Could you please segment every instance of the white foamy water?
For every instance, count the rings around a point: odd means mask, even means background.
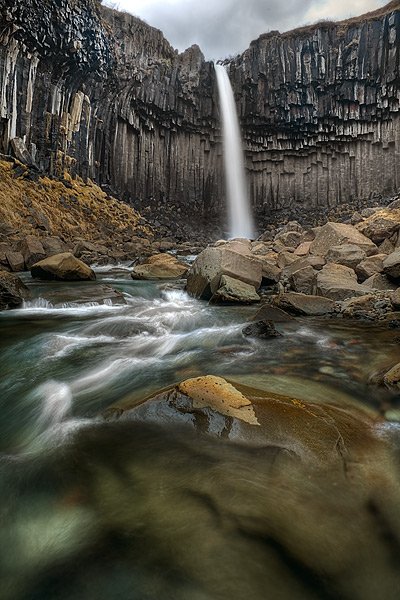
[[[38,397],[42,399],[41,414],[40,412],[39,422],[45,426],[50,427],[61,422],[69,411],[72,405],[72,395],[70,387],[67,384],[51,380],[44,383],[37,388],[36,393]]]
[[[219,91],[220,109],[222,118],[223,140],[225,174],[228,202],[229,228],[229,235],[233,238],[237,237],[254,238],[254,227],[249,203],[244,166],[241,136],[234,97],[228,74],[222,65],[215,64],[215,69]]]

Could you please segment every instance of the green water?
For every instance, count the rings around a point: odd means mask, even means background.
[[[180,285],[132,281],[127,270],[100,271],[96,282],[81,284],[38,284],[25,277],[34,297],[22,309],[0,313],[0,441],[1,461],[0,598],[7,600],[98,598],[191,600],[338,597],[351,587],[331,585],[317,569],[315,576],[307,575],[304,565],[282,561],[281,550],[262,541],[266,514],[277,504],[271,491],[270,468],[277,458],[270,449],[263,453],[198,436],[172,425],[166,430],[150,424],[104,423],[100,413],[112,404],[136,403],[156,390],[186,378],[206,374],[223,375],[242,383],[316,402],[362,403],[377,410],[399,402],[395,394],[367,385],[371,373],[394,362],[399,350],[398,332],[334,321],[300,320],[277,326],[284,336],[271,340],[246,339],[241,333],[242,325],[255,314],[255,307],[214,307],[188,297]],[[392,597],[387,590],[396,589],[397,580],[389,568],[378,576],[383,599]],[[335,512],[335,501],[327,491],[309,482],[301,494],[322,495],[322,501]],[[296,490],[300,471],[289,464],[287,470]],[[288,512],[298,502],[297,492],[287,491]],[[305,547],[321,544],[316,531],[304,541]],[[373,589],[369,584],[353,597],[368,598]],[[351,506],[358,512],[357,500],[352,497],[343,512]],[[246,505],[249,513],[236,511]],[[365,566],[374,555],[365,556]]]

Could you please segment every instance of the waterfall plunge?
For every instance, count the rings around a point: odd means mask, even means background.
[[[247,191],[240,131],[233,92],[227,72],[222,65],[215,64],[215,68],[219,93],[221,116],[222,114],[223,146],[226,186],[228,202],[229,226],[229,237],[235,237],[254,238],[254,231]]]

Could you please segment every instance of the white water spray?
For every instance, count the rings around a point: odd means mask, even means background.
[[[219,93],[220,107],[222,118],[223,142],[225,174],[228,204],[229,228],[229,237],[235,237],[254,238],[254,230],[248,197],[245,174],[240,130],[234,97],[228,74],[222,65],[215,64],[215,68]]]

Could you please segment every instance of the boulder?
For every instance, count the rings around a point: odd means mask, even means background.
[[[289,279],[290,285],[294,291],[306,294],[313,294],[315,290],[315,285],[317,272],[310,266],[306,266],[293,272]]]
[[[391,295],[391,301],[394,308],[399,309],[400,309],[400,287],[398,287]]]
[[[277,283],[280,279],[282,272],[282,270],[273,263],[267,260],[262,260],[263,257],[259,257],[262,267],[262,282],[264,285],[272,283]]]
[[[334,302],[327,298],[323,298],[319,296],[302,294],[300,293],[290,292],[279,295],[274,298],[274,304],[280,308],[296,315],[317,316],[325,315],[333,312],[334,308]]]
[[[297,256],[301,257],[306,256],[308,255],[310,251],[311,241],[307,241],[309,242],[303,242],[295,249],[294,254]]]
[[[148,257],[143,264],[135,266],[131,274],[132,279],[146,280],[165,279],[179,279],[185,276],[188,268],[186,264],[179,262],[177,258],[169,254],[161,253]]]
[[[400,389],[400,363],[399,363],[394,366],[385,374],[383,379],[385,384],[389,387],[393,387],[395,386]]]
[[[379,210],[370,216],[361,223],[357,225],[357,230],[377,244],[378,244],[391,237],[392,235],[400,230],[400,209],[398,208],[389,209],[388,207],[383,209]]]
[[[41,242],[39,238],[31,235],[27,235],[22,241],[20,250],[24,258],[25,268],[28,270],[36,263],[40,261],[46,257],[46,253]]]
[[[395,251],[395,245],[388,239],[385,240],[380,244],[378,249],[380,254],[386,254],[386,255],[390,254]]]
[[[325,257],[333,246],[338,246],[344,244],[351,244],[357,246],[365,252],[368,257],[378,252],[376,245],[368,238],[361,233],[352,225],[341,223],[329,222],[318,229],[315,239],[311,244],[310,249],[311,254],[319,255]]]
[[[400,279],[400,250],[396,250],[385,258],[383,262],[383,272],[391,278],[396,279]]]
[[[66,243],[62,241],[59,237],[53,236],[49,236],[51,237],[46,237],[41,240],[42,245],[47,256],[51,256],[51,255],[63,253],[68,251],[68,247]]]
[[[383,272],[383,261],[387,255],[385,254],[378,254],[373,256],[366,258],[359,263],[355,268],[355,271],[357,275],[359,282],[362,282],[374,275]]]
[[[295,231],[290,231],[278,234],[274,240],[279,241],[286,247],[295,249],[300,244],[302,237],[302,233]]]
[[[267,321],[277,323],[286,323],[295,321],[294,317],[280,308],[271,304],[265,304],[259,308],[256,313],[252,319],[252,321]]]
[[[341,244],[343,245],[333,246],[327,251],[326,258],[327,263],[334,263],[346,266],[353,269],[362,261],[366,258],[366,253],[359,246],[352,244]]]
[[[261,262],[254,257],[245,253],[238,252],[224,246],[219,247],[210,247],[201,252],[194,262],[188,273],[187,280],[187,288],[188,293],[195,297],[209,300],[212,296],[220,287],[220,282],[223,274],[248,284],[257,290],[260,286],[262,279],[262,267]]]
[[[16,272],[24,271],[25,267],[25,263],[24,258],[21,252],[17,252],[9,251],[10,252],[6,252],[6,258],[11,271]]]
[[[281,333],[277,331],[272,321],[268,320],[261,320],[247,325],[242,329],[242,333],[247,337],[251,337],[263,339],[267,339],[279,337],[283,337]]]
[[[345,300],[354,296],[360,296],[370,292],[369,288],[364,287],[357,282],[357,277],[354,271],[347,266],[330,263],[323,267],[321,271],[318,272],[316,280],[316,291],[318,295],[337,301]]]
[[[0,310],[15,308],[21,305],[25,299],[30,298],[30,292],[28,288],[15,274],[0,270]]]
[[[280,252],[279,253],[277,261],[277,266],[283,269],[296,261],[300,260],[297,256],[290,252],[286,250],[284,250]]]
[[[390,282],[386,276],[380,273],[376,273],[363,282],[363,286],[372,290],[396,290],[396,284]]]
[[[31,267],[31,277],[49,280],[70,281],[76,281],[95,280],[96,276],[93,270],[87,265],[69,252],[65,252],[48,257],[38,262]]]
[[[215,303],[235,303],[248,304],[260,301],[260,298],[253,286],[244,282],[226,275],[222,275],[220,281],[220,286],[211,298],[210,302]]]

